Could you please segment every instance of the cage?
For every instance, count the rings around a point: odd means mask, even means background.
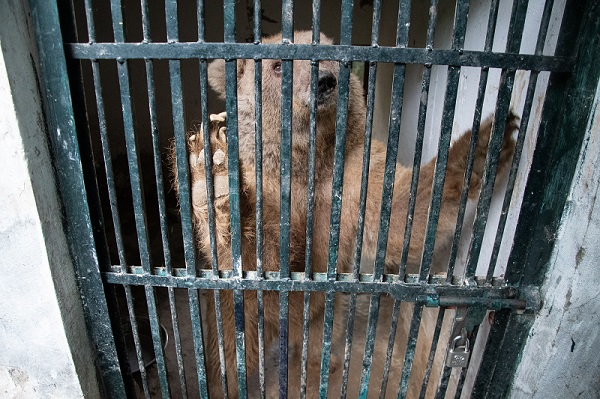
[[[594,34],[597,2],[537,0],[374,1],[160,1],[52,2],[31,0],[47,97],[48,122],[90,333],[98,354],[97,363],[107,397],[451,397],[502,397],[539,301],[539,287],[574,167],[572,150],[580,147],[589,99],[580,92],[589,84],[586,35]],[[141,323],[149,325],[150,337],[140,335]]]

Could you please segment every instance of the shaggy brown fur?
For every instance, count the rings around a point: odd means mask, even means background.
[[[263,60],[263,121],[264,271],[279,270],[280,157],[281,91],[280,63],[276,60]],[[305,262],[309,128],[310,66],[309,61],[294,61],[292,141],[291,230],[290,271],[303,271]],[[254,99],[254,70],[252,61],[238,60],[238,85],[242,243],[242,264],[244,270],[256,270],[255,220]],[[358,214],[366,112],[362,87],[353,75],[350,79],[350,92],[338,265],[338,272],[349,272],[354,254]],[[314,272],[326,272],[329,237],[337,96],[337,89],[324,94],[319,104],[316,155],[316,176],[312,265]],[[215,180],[215,204],[218,262],[220,270],[232,269],[229,224],[229,201],[227,185],[226,133],[218,120],[209,123]],[[437,242],[450,238],[454,231],[471,133],[467,132],[451,146],[437,234]],[[194,134],[189,141],[193,211],[198,247],[206,258],[210,259],[204,159],[202,134]],[[397,165],[386,259],[386,272],[396,272],[400,262],[411,179],[411,169]],[[363,253],[371,258],[375,256],[386,151],[385,145],[376,141],[372,143]],[[408,264],[418,268],[422,249],[435,165],[435,159],[421,167]],[[229,291],[220,294],[225,336],[225,353],[230,397],[237,397],[237,390],[233,298]],[[309,382],[314,385],[318,380],[319,367],[324,304],[322,294],[312,294],[310,326]],[[213,301],[208,299],[208,330],[205,335],[209,387],[212,395],[221,396],[219,357]],[[258,368],[257,318],[256,293],[245,292],[246,357],[249,376]],[[473,174],[470,184],[470,198],[477,197],[493,120],[487,119],[481,124]],[[279,300],[277,292],[264,292],[265,347],[269,347],[278,337],[279,323]],[[289,345],[298,349],[302,344],[303,293],[291,292],[289,300]],[[213,88],[224,97],[224,61],[216,60],[209,65],[209,82]],[[511,159],[516,116],[508,120],[499,167],[504,167]],[[320,61],[320,72],[329,71],[337,81],[338,63],[334,61]],[[310,43],[311,32],[295,32],[296,43]],[[274,36],[264,42],[281,43],[281,36]],[[321,43],[330,44],[331,40],[322,35]],[[332,358],[332,367],[337,367],[340,360]]]

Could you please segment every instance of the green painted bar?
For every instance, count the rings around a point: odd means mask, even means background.
[[[514,83],[515,70],[502,70],[495,110],[495,118],[492,129],[492,133],[488,148],[480,192],[469,250],[465,275],[469,278],[473,278],[475,274],[485,231],[496,176],[497,166],[509,111]],[[509,34],[506,53],[518,53],[520,48],[524,29],[528,1],[514,2],[509,29]]]
[[[410,326],[409,336],[406,348],[400,383],[398,394],[398,398],[406,398],[407,395],[409,379],[411,374],[416,348],[419,330],[423,308],[423,304],[415,304],[414,307],[413,314]]]
[[[114,59],[118,58],[129,59],[178,59],[197,58],[200,54],[206,59],[215,59],[223,57],[257,59],[298,59],[309,60],[314,59],[329,60],[368,61],[392,63],[446,65],[469,66],[497,68],[510,68],[528,70],[567,72],[572,71],[575,60],[571,57],[559,56],[543,56],[520,54],[490,53],[466,50],[461,51],[436,49],[431,50],[417,48],[327,45],[313,46],[309,44],[295,44],[291,46],[276,44],[220,43],[109,43],[77,44],[65,44],[68,57],[75,59]]]
[[[419,399],[424,399],[427,392],[428,385],[433,363],[435,357],[440,335],[446,309],[443,307],[441,307],[438,312],[438,316],[437,318],[431,345],[429,354],[423,378],[421,390],[419,395]]]
[[[492,280],[501,244],[511,202],[519,165],[527,131],[528,125],[536,88],[537,80],[539,73],[533,70],[530,75],[528,85],[525,102],[520,124],[506,190],[503,202],[501,215],[499,220],[495,239],[487,274],[487,281]],[[553,0],[547,0],[545,5],[535,50],[535,54],[542,55],[554,2]]]
[[[420,269],[420,275],[421,281],[426,281],[431,266],[442,198],[447,163],[458,91],[458,86],[460,75],[460,67],[453,65],[448,65],[446,90],[444,100],[442,120],[437,157],[435,165],[434,179],[429,210]],[[469,8],[469,2],[465,0],[459,0],[456,5],[452,45],[452,49],[461,52],[464,46]]]
[[[404,241],[398,275],[402,276],[405,274],[412,231],[412,226],[416,202],[422,155],[423,142],[425,133],[425,126],[429,93],[429,89],[431,78],[431,65],[427,64],[424,67],[421,84],[421,100],[419,104],[419,115],[417,125],[417,134],[415,144],[413,167],[409,201],[405,225]],[[438,0],[432,0],[430,5],[428,25],[426,41],[426,48],[433,49],[436,24]]]
[[[256,60],[255,63],[255,161],[256,175],[256,264],[257,278],[261,278],[263,270],[263,177],[262,160],[263,156],[262,149],[262,60]],[[263,292],[259,290],[257,293],[258,317],[257,327],[258,331],[259,380],[260,398],[262,399],[266,398],[265,377],[265,359],[264,336],[264,297]],[[261,42],[260,13],[260,1],[255,1],[255,43]]]
[[[287,60],[282,60],[282,74],[281,81],[282,93],[281,116],[281,152],[280,185],[280,275],[284,280],[288,278],[290,271],[290,234],[291,200],[292,134],[293,68],[293,61]],[[280,292],[279,335],[279,398],[287,398],[288,372],[288,330],[289,326],[288,319],[288,292]],[[282,40],[292,40],[290,35]]]
[[[394,183],[398,148],[405,79],[406,64],[395,63],[392,87],[392,96],[389,120],[389,129],[383,187],[382,192],[382,201],[380,213],[379,229],[377,237],[377,246],[373,277],[376,281],[382,279],[384,272],[385,253],[387,246]],[[359,392],[359,399],[367,398],[376,332],[377,322],[379,316],[380,292],[371,297],[369,309],[367,332],[367,337],[364,350]],[[408,32],[410,24],[411,2],[406,0],[400,3],[398,11],[396,42],[396,47],[405,48],[408,44]]]
[[[134,127],[134,117],[131,96],[130,81],[127,61],[117,60],[117,67],[121,99],[130,182],[132,192],[134,212],[140,259],[145,273],[151,273],[151,263],[147,229],[147,225],[143,194],[142,179],[137,147],[137,136]],[[162,345],[160,325],[156,309],[156,300],[153,286],[146,285],[145,289],[147,306],[153,344],[162,395],[166,398],[170,396],[166,365]],[[113,29],[115,41],[123,43],[125,39],[124,30],[124,23],[121,8],[121,1],[112,1],[111,6]],[[143,382],[145,379],[145,368],[141,353],[139,341],[135,342]],[[135,320],[136,316],[133,312],[133,306],[130,306],[130,316],[134,337],[137,333],[137,328]],[[147,386],[143,386],[148,397]]]
[[[479,80],[479,84],[471,135],[471,140],[461,194],[456,226],[451,249],[447,273],[449,282],[452,279],[459,247],[468,198],[469,189],[475,155],[475,149],[477,144],[482,112],[489,72],[489,68],[485,67],[481,71]],[[488,19],[488,23],[484,51],[491,52],[497,23],[497,19],[499,8],[499,0],[493,0],[490,6],[490,11]]]

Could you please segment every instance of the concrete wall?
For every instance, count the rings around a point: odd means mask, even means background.
[[[548,273],[543,288],[543,307],[537,317],[522,355],[522,360],[516,374],[511,397],[539,399],[546,398],[597,398],[600,393],[600,357],[597,352],[600,347],[600,274],[599,270],[600,248],[600,201],[598,197],[600,193],[600,105],[600,83],[596,91],[594,105],[582,151]]]
[[[34,37],[28,27],[26,9],[23,2],[15,0],[0,1],[0,155],[0,299],[0,398],[58,398],[99,397],[98,383],[95,377],[93,357],[84,324],[83,311],[62,227],[61,215],[44,127],[44,121],[35,73]]]

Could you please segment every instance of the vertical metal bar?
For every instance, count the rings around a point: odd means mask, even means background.
[[[415,302],[412,319],[410,326],[409,336],[406,348],[404,361],[400,383],[399,385],[398,398],[405,398],[407,394],[409,381],[414,359],[418,337],[419,330],[423,309],[423,305]]]
[[[263,178],[262,160],[263,156],[262,137],[262,60],[256,58],[255,63],[255,166],[256,184],[256,272],[258,280],[263,278]],[[262,290],[257,290],[258,319],[257,321],[258,337],[258,353],[259,379],[260,399],[266,398],[265,375],[264,320],[264,295]],[[254,0],[254,43],[259,44],[262,39],[262,6],[260,0]]]
[[[387,348],[386,355],[382,377],[381,388],[380,386],[379,397],[380,399],[384,399],[386,395],[387,386],[392,357],[393,353],[394,345],[398,322],[401,301],[395,301],[392,314],[392,319],[389,336],[388,337],[388,344]],[[409,340],[411,337],[409,333]]]
[[[56,2],[31,0],[29,4],[39,55],[43,94],[46,98],[45,106],[48,128],[48,133],[53,150],[57,169],[57,178],[65,214],[65,228],[69,241],[69,250],[80,278],[83,304],[86,311],[86,322],[90,330],[91,339],[95,346],[100,375],[107,395],[113,397],[125,397],[127,393],[119,365],[119,361],[116,349],[94,241],[91,218],[87,206],[87,199],[76,130],[64,49],[59,25],[59,16]],[[95,316],[93,321],[91,315]]]
[[[418,128],[412,174],[411,191],[406,219],[404,240],[401,260],[398,274],[403,279],[405,272],[412,229],[412,223],[416,201],[423,143],[429,87],[431,75],[431,65],[425,65],[421,84],[422,90],[419,113]],[[410,332],[400,384],[398,397],[405,396],[414,357],[413,339],[415,346],[423,306],[415,304],[414,312],[411,324]],[[390,331],[380,394],[380,398],[384,399],[385,395],[394,345],[400,307],[400,301],[395,300]],[[437,0],[432,0],[429,12],[426,46],[430,51],[433,47],[437,12]]]
[[[501,76],[493,126],[486,159],[482,181],[482,185],[475,218],[465,274],[467,279],[472,279],[475,274],[478,262],[494,186],[498,161],[505,130],[506,122],[509,113],[510,101],[514,82],[515,70],[503,70]],[[510,53],[519,53],[525,21],[528,1],[514,2],[509,29],[509,36],[506,51]]]
[[[91,2],[93,0],[84,0],[85,8],[85,13],[87,26],[88,36],[88,41],[90,44],[96,42],[96,37],[93,10]]]
[[[369,62],[369,69],[367,99],[367,109],[363,155],[363,163],[361,179],[361,189],[359,203],[359,211],[357,227],[356,249],[353,264],[353,281],[358,284],[359,278],[360,265],[362,256],[362,247],[364,232],[367,193],[372,135],[375,93],[375,84],[377,65],[375,62]],[[350,297],[349,310],[347,325],[343,367],[342,374],[342,383],[340,397],[346,399],[353,337],[356,306],[357,294],[353,292]],[[381,0],[375,0],[373,7],[373,23],[371,39],[371,44],[374,48],[378,45],[379,27],[381,15]]]
[[[451,283],[455,266],[466,209],[471,178],[477,144],[483,105],[488,78],[489,71],[489,67],[483,67],[480,75],[479,84],[474,117],[471,133],[471,139],[461,194],[456,226],[451,249],[447,274],[447,282]],[[484,48],[484,52],[491,52],[496,28],[499,5],[499,0],[491,0],[486,37]]]
[[[351,70],[351,63],[347,60],[340,60],[338,78],[338,99],[336,119],[336,136],[335,140],[333,174],[330,224],[329,247],[327,273],[327,278],[331,285],[335,279],[339,246],[339,240],[343,190],[344,160],[346,141],[347,118],[349,95],[349,82]],[[325,300],[323,342],[321,364],[320,387],[319,391],[322,398],[327,396],[333,326],[335,293],[332,289],[327,291]],[[343,0],[342,9],[340,41],[341,45],[351,45],[354,0]]]
[[[92,60],[92,70],[96,100],[96,105],[97,109],[102,151],[105,169],[110,206],[118,257],[121,265],[121,272],[127,273],[127,266],[123,244],[121,225],[119,214],[112,161],[106,123],[106,119],[101,78],[99,64],[97,60]]]
[[[147,231],[147,224],[145,214],[141,172],[137,150],[137,140],[134,127],[128,66],[126,61],[117,59],[117,66],[119,81],[127,154],[135,217],[136,229],[141,262],[145,274],[151,274],[151,263]],[[152,338],[160,384],[163,397],[170,397],[166,365],[162,345],[160,325],[157,314],[155,293],[152,286],[146,284],[145,291]],[[115,43],[121,43],[125,41],[123,16],[120,1],[111,1],[111,10]],[[130,314],[135,338],[135,314]],[[128,301],[131,301],[131,295],[128,291]],[[142,371],[143,359],[139,370]],[[142,353],[140,348],[138,355]],[[129,287],[125,287],[127,292]],[[130,308],[130,312],[134,309]]]
[[[442,198],[451,136],[460,75],[460,66],[449,65],[448,70],[446,92],[444,100],[444,104],[441,129],[438,148],[438,154],[435,165],[435,172],[424,245],[421,262],[419,281],[424,284],[428,279],[433,253]],[[461,52],[464,45],[469,7],[469,2],[465,0],[459,0],[456,5],[452,44],[452,50]]]
[[[168,226],[166,217],[167,213],[165,201],[162,170],[162,162],[158,132],[158,125],[156,113],[156,102],[154,81],[153,62],[149,59],[145,59],[149,101],[149,106],[155,173],[156,179],[161,233],[165,266],[167,273],[172,276],[171,256],[169,247]],[[180,387],[182,397],[187,399],[187,390],[180,335],[174,288],[168,286],[168,293],[177,362]],[[147,0],[142,0],[142,20],[143,26],[144,42],[151,42],[151,33],[149,19],[149,5]]]
[[[209,232],[211,259],[212,278],[219,278],[217,245],[216,236],[215,219],[214,196],[214,184],[212,172],[212,156],[208,155],[205,158],[205,169],[207,204],[207,215]],[[204,154],[211,154],[212,150],[210,146],[211,141],[210,136],[208,108],[208,68],[206,59],[200,59],[200,87],[202,126],[204,149]],[[220,364],[221,384],[224,398],[228,397],[227,381],[226,354],[225,354],[220,291],[214,289],[213,294],[217,333],[217,338]],[[198,2],[197,14],[198,30],[198,42],[204,42],[205,29],[204,0]]]
[[[373,277],[374,280],[381,280],[384,271],[385,261],[385,254],[387,245],[397,157],[399,138],[406,65],[397,63],[394,67],[394,74],[392,86],[392,100],[389,124],[389,134],[383,185],[377,248]],[[381,294],[373,294],[370,302],[365,349],[363,356],[363,364],[360,383],[359,398],[367,398],[374,346]],[[406,47],[408,43],[408,32],[410,24],[411,2],[404,0],[399,4],[396,43],[397,47]]]
[[[143,392],[146,399],[150,399],[150,394],[147,379],[146,367],[143,356],[139,334],[139,330],[135,312],[132,292],[130,286],[124,286],[126,296],[126,300],[130,322],[131,329],[138,366],[142,383]]]
[[[446,395],[447,390],[451,375],[453,368],[443,366],[442,371],[438,385],[437,391],[436,392],[435,399],[444,399]]]
[[[434,361],[441,330],[443,323],[446,308],[440,307],[438,313],[438,315],[435,327],[427,363],[426,366],[421,389],[419,396],[419,399],[424,399],[426,394],[433,364],[433,360]]]
[[[186,268],[186,275],[192,280],[196,275],[196,255],[194,243],[194,236],[191,213],[191,206],[189,173],[187,155],[187,146],[184,123],[182,99],[183,95],[180,64],[180,60],[169,60],[169,68],[173,115],[173,122],[176,151],[176,157],[179,191],[179,201]],[[202,337],[202,326],[198,294],[197,290],[189,289],[188,294],[197,374],[199,394],[202,398],[208,397],[204,352]],[[172,42],[178,42],[177,4],[174,0],[165,2],[165,7],[167,30],[167,41]]]
[[[289,279],[290,257],[290,226],[291,204],[291,181],[292,121],[293,71],[293,60],[282,60],[282,72],[281,87],[282,93],[281,116],[281,154],[280,177],[280,279]],[[289,316],[288,312],[289,292],[280,290],[279,341],[279,398],[287,398],[288,382],[288,358]],[[294,39],[293,28],[293,0],[284,0],[282,4],[282,44],[291,45]]]
[[[226,80],[226,96],[227,124],[228,137],[227,141],[228,159],[230,218],[230,225],[233,267],[233,278],[242,278],[241,237],[241,229],[239,163],[238,109],[237,104],[237,60],[228,58],[225,62]],[[236,353],[238,388],[238,396],[246,399],[247,391],[245,347],[244,305],[243,290],[233,290],[236,337]],[[224,39],[227,44],[236,42],[235,21],[235,0],[226,0],[224,4]]]
[[[311,280],[312,264],[312,253],[314,210],[315,170],[316,139],[317,123],[317,95],[319,71],[319,64],[318,60],[311,60],[311,67],[310,100],[310,121],[308,171],[307,208],[306,242],[305,255],[305,280]],[[300,398],[303,399],[306,397],[309,332],[310,310],[310,292],[306,290],[304,294],[303,321],[303,339],[301,361]],[[312,44],[317,46],[320,42],[320,0],[313,0],[312,27]]]
[[[405,226],[405,233],[400,265],[398,274],[403,282],[404,278],[412,233],[412,227],[417,195],[425,128],[429,89],[431,78],[431,64],[425,64],[423,72],[421,86],[421,94],[419,108],[419,113],[413,166],[409,202]],[[429,51],[433,50],[436,24],[438,0],[431,0],[426,41],[426,47]]]
[[[513,158],[499,221],[491,257],[486,278],[486,283],[491,283],[496,265],[509,210],[522,152],[535,92],[539,71],[531,71],[529,79],[525,103],[513,156]],[[535,52],[536,55],[542,55],[551,15],[554,2],[553,0],[547,0],[545,4],[537,40]]]

